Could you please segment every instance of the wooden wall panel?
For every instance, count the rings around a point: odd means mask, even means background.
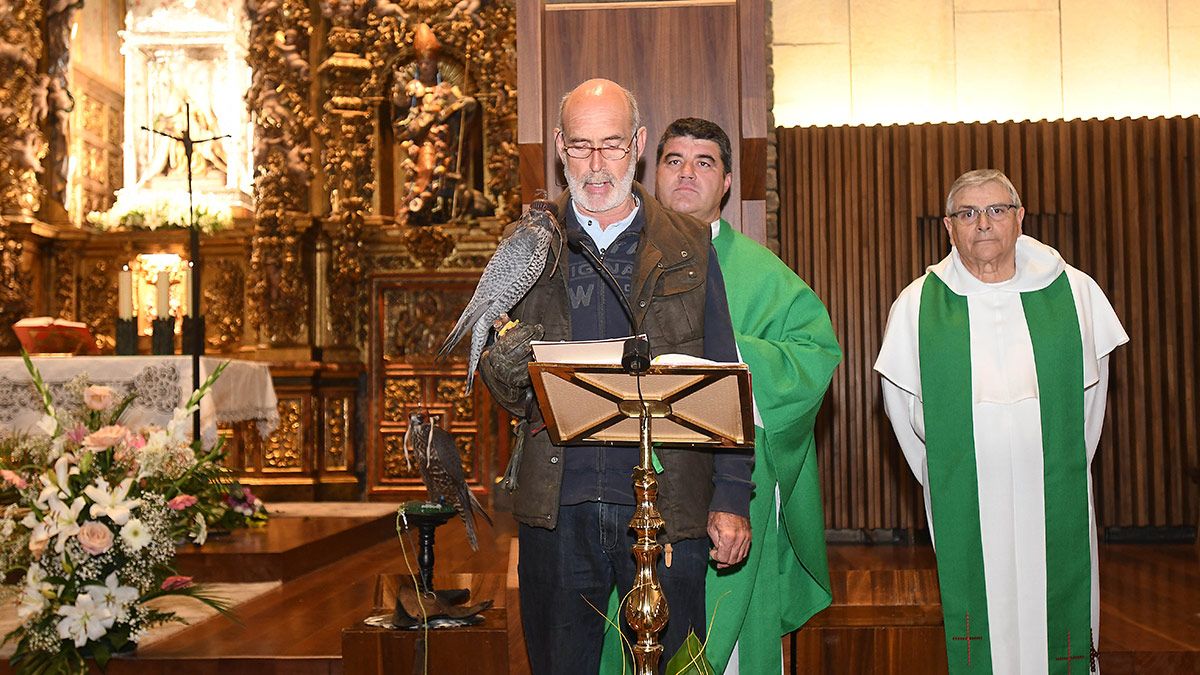
[[[736,7],[733,3],[690,6],[670,4],[656,7],[656,2],[611,8],[600,5],[549,5],[545,17],[547,44],[545,63],[544,134],[542,139],[546,152],[546,177],[553,183],[548,189],[553,197],[566,187],[556,152],[554,135],[561,96],[589,77],[606,77],[627,87],[636,95],[647,135],[639,180],[651,190],[654,184],[654,155],[659,136],[673,119],[689,115],[707,118],[730,130],[734,156],[739,156],[739,110],[732,93],[738,91],[737,44],[732,40],[713,40],[702,50],[688,50],[687,58],[680,58],[682,45],[712,34],[713,28],[737,25]],[[738,183],[731,187],[730,204],[740,204]],[[639,58],[629,58],[634,44]],[[608,36],[604,40],[585,36]]]
[[[614,2],[575,2],[567,0],[517,0],[518,22],[519,142],[521,146],[521,179],[523,200],[543,189],[555,198],[565,187],[553,137],[561,96],[587,78],[606,77],[628,87],[637,97],[648,137],[638,179],[651,190],[654,184],[654,156],[659,136],[673,119],[688,116],[704,117],[721,125],[730,136],[739,180],[733,182],[723,215],[735,227],[760,240],[765,240],[766,112],[766,44],[762,39],[766,26],[765,0],[702,0],[691,2],[632,1]]]
[[[780,128],[781,255],[825,299],[847,357],[835,376],[819,425],[818,445],[828,528],[924,528],[922,500],[882,411],[878,379],[872,369],[892,301],[905,286],[950,250],[941,222],[945,190],[963,171],[984,167],[1002,168],[1014,181],[1027,209],[1025,232],[1060,250],[1067,262],[1091,275],[1107,293],[1132,340],[1113,358],[1109,409],[1094,472],[1098,521],[1105,526],[1195,526],[1200,503],[1191,473],[1200,469],[1195,385],[1200,331],[1200,117],[907,126]]]

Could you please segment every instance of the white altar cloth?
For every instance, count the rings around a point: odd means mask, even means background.
[[[58,405],[64,386],[78,375],[85,374],[91,383],[111,387],[120,401],[130,392],[138,394],[121,419],[126,426],[136,428],[151,424],[165,426],[171,419],[175,409],[185,404],[192,392],[192,356],[84,356],[32,358]],[[201,403],[201,434],[208,448],[217,440],[217,425],[252,420],[256,421],[258,431],[265,439],[279,424],[277,400],[269,370],[265,364],[229,359],[229,363]],[[37,424],[44,414],[41,403],[21,357],[0,357],[0,430],[38,433]],[[218,357],[200,357],[200,382],[204,381],[226,359]]]

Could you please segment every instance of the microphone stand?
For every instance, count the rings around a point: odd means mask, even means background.
[[[598,257],[582,240],[586,235],[579,229],[567,229],[567,243],[570,250],[583,255],[615,294],[630,323],[633,335],[624,341],[621,365],[628,374],[640,377],[650,366],[650,354],[648,338],[640,329],[640,324],[619,284],[611,272]]]
[[[579,229],[567,228],[568,248],[584,256],[615,294],[628,317],[634,335],[625,341],[621,363],[625,371],[636,378],[639,401],[638,405],[640,464],[634,469],[632,481],[636,504],[629,526],[637,535],[631,548],[635,561],[635,578],[625,611],[626,620],[638,637],[633,647],[635,675],[655,675],[664,648],[657,638],[667,622],[669,615],[667,600],[657,574],[657,561],[663,551],[656,534],[666,526],[656,504],[658,484],[654,469],[651,436],[651,418],[665,416],[669,410],[660,404],[653,409],[642,396],[641,379],[650,366],[649,338],[642,333],[639,322],[615,277],[583,241],[584,233]],[[635,416],[629,410],[627,416]]]

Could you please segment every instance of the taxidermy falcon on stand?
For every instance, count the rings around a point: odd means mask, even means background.
[[[471,391],[476,368],[494,322],[509,311],[521,300],[542,274],[550,247],[555,237],[561,233],[556,217],[556,204],[546,200],[535,200],[521,218],[509,226],[511,233],[500,241],[495,252],[484,269],[473,296],[439,351],[438,358],[444,358],[469,330],[471,334],[471,344],[468,362],[466,388],[467,394]]]
[[[473,550],[478,550],[474,513],[479,513],[491,526],[492,520],[467,485],[458,448],[450,434],[435,424],[432,417],[420,412],[412,412],[409,416],[409,424],[404,437],[404,452],[407,461],[410,452],[415,456],[423,482],[427,489],[430,501],[451,506],[457,511],[465,523],[468,540]]]

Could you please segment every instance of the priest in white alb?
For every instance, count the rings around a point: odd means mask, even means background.
[[[1106,403],[1110,352],[1129,340],[1105,295],[1092,278],[1067,264],[1056,250],[1021,233],[1025,211],[1010,179],[998,170],[974,170],[960,176],[948,191],[944,223],[952,244],[951,252],[903,291],[893,305],[875,369],[882,375],[884,405],[907,461],[924,489],[927,514],[936,552],[950,673],[1085,673],[1093,666],[1098,636],[1099,599],[1095,526],[1090,465],[1099,441]]]

